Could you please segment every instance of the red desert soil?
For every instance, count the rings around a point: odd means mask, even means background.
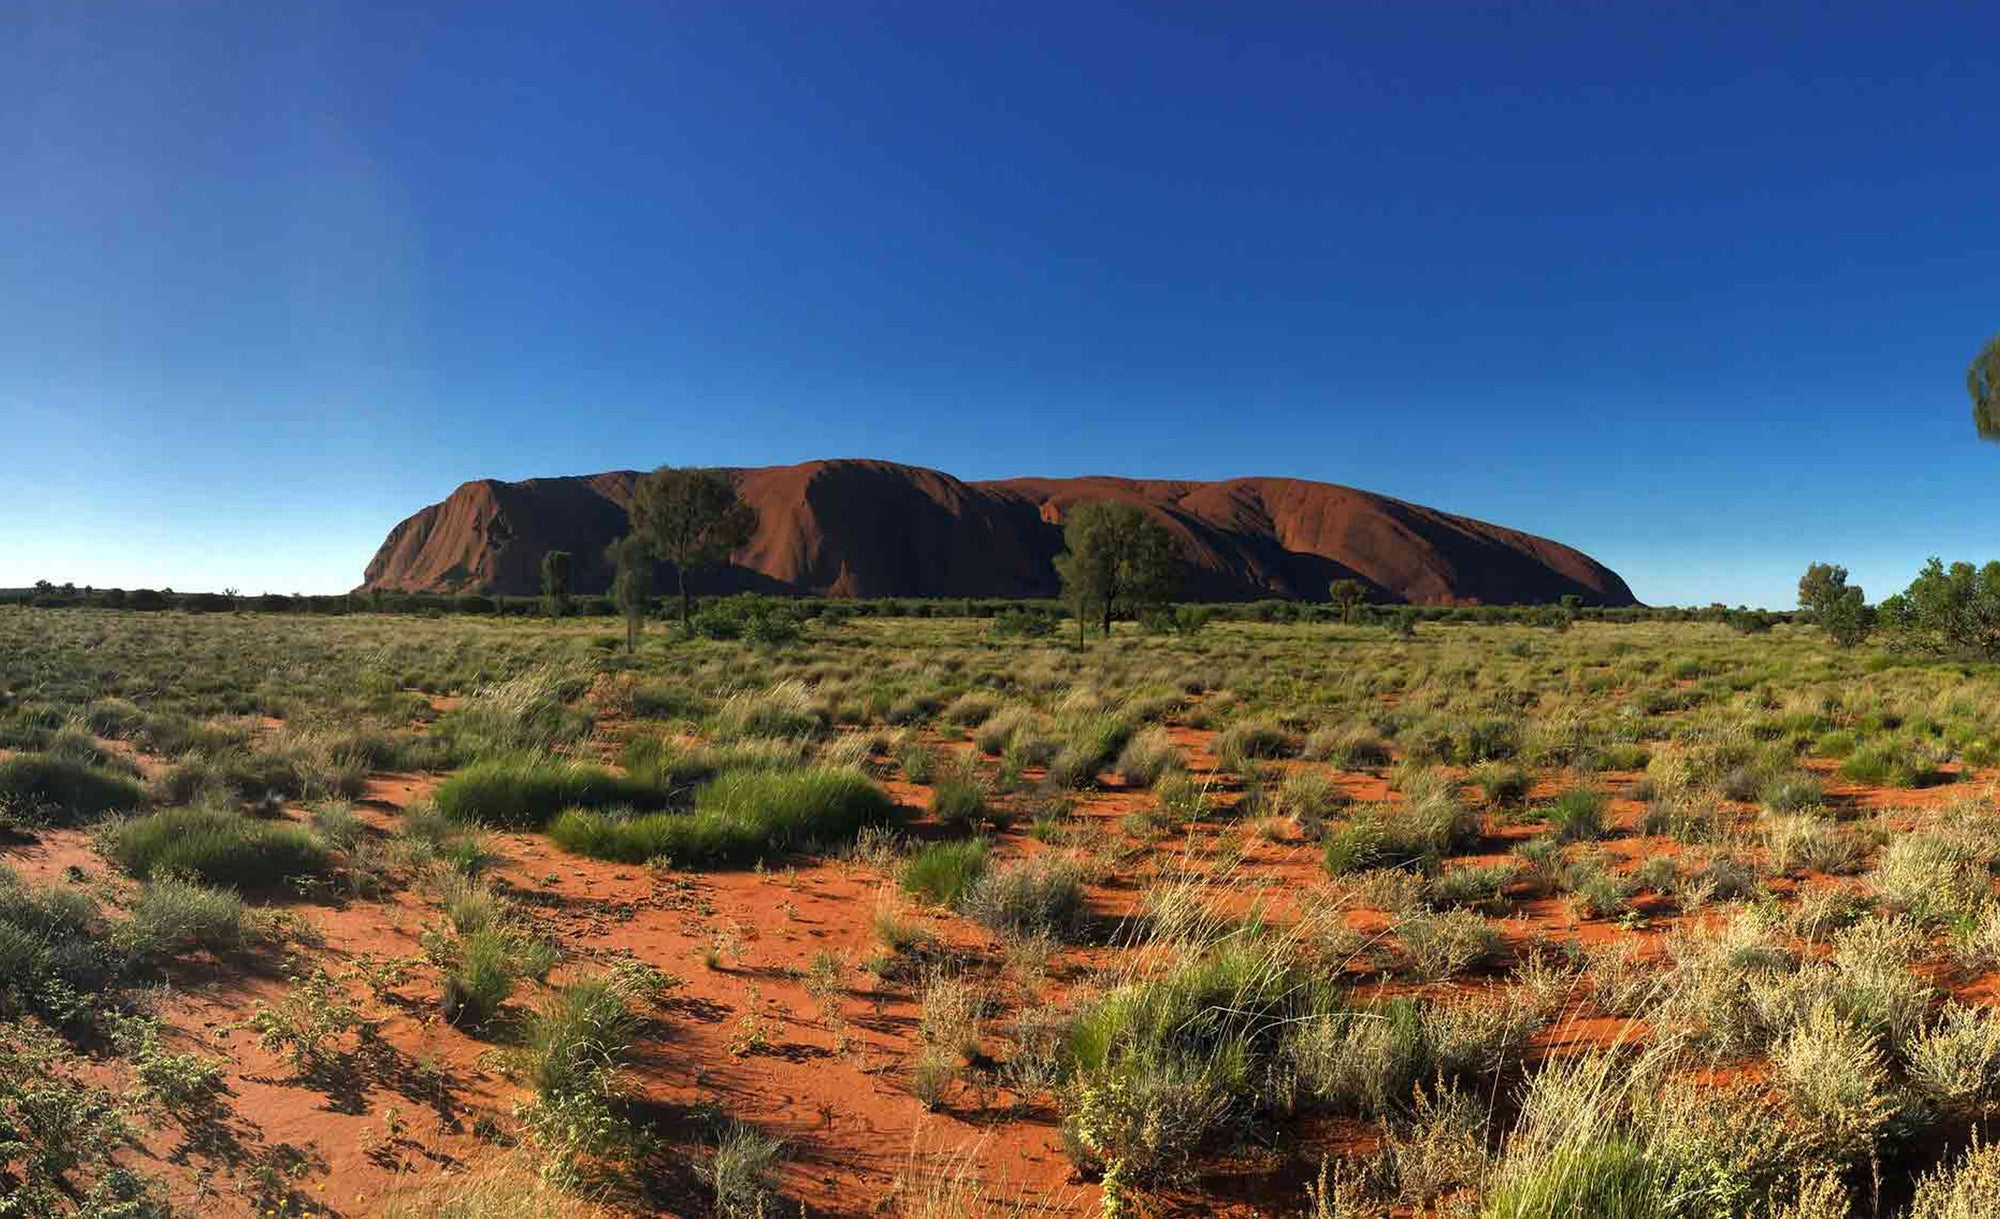
[[[1057,592],[1051,559],[1061,547],[1059,526],[1068,507],[1087,500],[1114,499],[1140,504],[1173,531],[1187,566],[1186,596],[1203,601],[1276,597],[1321,598],[1332,579],[1360,578],[1382,599],[1418,603],[1525,604],[1576,593],[1588,604],[1634,605],[1630,590],[1617,574],[1571,547],[1521,532],[1347,487],[1292,479],[1252,478],[1204,482],[1095,477],[964,482],[938,471],[878,461],[836,460],[737,471],[742,497],[759,511],[759,527],[729,573],[741,589],[840,596],[1047,597]],[[527,595],[538,590],[540,556],[552,548],[575,554],[574,586],[583,593],[608,588],[605,548],[624,532],[636,471],[619,471],[584,477],[470,482],[395,526],[366,569],[362,589]]]
[[[1058,1214],[1095,1208],[1097,1187],[1078,1179],[1063,1154],[1053,1112],[958,1084],[937,1112],[926,1112],[906,1085],[920,1011],[908,985],[884,986],[853,966],[877,950],[871,917],[892,883],[885,873],[858,862],[811,858],[765,872],[674,873],[565,855],[541,835],[493,833],[496,884],[569,954],[555,981],[632,956],[679,978],[629,1078],[675,1143],[693,1155],[701,1137],[696,1114],[710,1104],[788,1141],[785,1191],[818,1215],[878,1214],[915,1163],[941,1158],[970,1166],[995,1197],[1032,1199]],[[248,969],[198,960],[178,963],[161,1006],[175,1049],[197,1049],[229,1060],[229,1101],[237,1116],[224,1150],[240,1173],[257,1164],[298,1164],[300,1196],[325,1215],[372,1215],[404,1174],[478,1162],[494,1153],[472,1130],[477,1114],[505,1115],[526,1094],[505,1077],[503,1048],[439,1021],[436,975],[421,965],[373,995],[357,973],[350,990],[380,1022],[381,1048],[339,1086],[308,1086],[242,1026],[260,1003],[277,1004],[290,986],[275,960]],[[1203,874],[1219,882],[1207,895],[1230,914],[1258,905],[1280,920],[1329,895],[1316,849],[1289,826],[1222,815],[1195,824],[1187,835],[1132,842],[1118,822],[1151,798],[1113,782],[1078,801],[1075,820],[1116,862],[1090,890],[1095,910],[1112,919],[1135,914],[1153,878]],[[373,899],[299,901],[288,908],[324,940],[300,958],[333,971],[417,957],[423,930],[443,916],[417,889],[399,889]],[[1645,910],[1642,921],[1580,920],[1564,901],[1517,892],[1512,915],[1495,921],[1511,954],[1541,943],[1631,943],[1652,954],[1672,927],[1708,917]],[[48,831],[34,843],[0,845],[0,860],[37,883],[77,882],[134,891],[91,850],[86,831]],[[1297,1202],[1303,1182],[1273,1177],[1270,1163],[1219,1164],[1183,1202],[1186,1213],[1257,1214]],[[1536,1042],[1540,1054],[1563,1056],[1645,1039],[1645,1026],[1594,1011],[1580,991]],[[1011,1002],[1017,996],[998,943],[971,921],[905,906],[947,945],[958,964]],[[1596,776],[1613,798],[1607,819],[1620,834],[1602,845],[1621,868],[1683,849],[1667,838],[1637,834],[1636,774]],[[1105,946],[1066,949],[1050,962],[1042,995],[1058,1002],[1075,987],[1101,984],[1133,966],[1129,953]],[[204,1214],[245,1213],[241,1193],[202,1178],[203,1159],[156,1146],[179,1203]],[[435,775],[376,774],[356,810],[371,828],[386,835],[437,783]],[[1170,734],[1224,812],[1242,796],[1237,779],[1217,769],[1211,731],[1176,726]],[[1355,977],[1357,998],[1411,995],[1422,1001],[1479,1001],[1495,989],[1492,979],[1433,984]],[[805,972],[823,950],[845,961],[847,988],[832,1022],[807,993]],[[1348,1123],[1324,1122],[1292,1131],[1288,1146],[1338,1151],[1370,1136]],[[1453,867],[1496,859],[1532,830],[1490,813],[1488,856],[1454,859]],[[912,833],[932,837],[927,788],[891,779],[884,784],[912,813]],[[1331,773],[1355,800],[1396,801],[1380,771]],[[996,852],[1006,858],[1047,850],[1020,823],[999,833]],[[1913,796],[1832,784],[1830,794],[1866,810]],[[1356,908],[1348,924],[1370,936],[1387,931],[1389,916]],[[1968,997],[1991,994],[1994,977],[1938,979]]]

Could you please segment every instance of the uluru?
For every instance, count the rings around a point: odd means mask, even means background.
[[[1052,598],[1059,591],[1051,560],[1062,549],[1062,516],[1073,504],[1106,498],[1138,503],[1170,529],[1185,569],[1184,596],[1194,600],[1323,599],[1332,579],[1359,578],[1377,601],[1422,604],[1529,604],[1575,595],[1591,606],[1637,604],[1621,576],[1575,548],[1520,531],[1342,485],[1263,476],[1201,482],[1100,476],[964,481],[939,471],[878,460],[840,459],[732,470],[741,496],[759,513],[756,533],[711,586],[777,594],[846,597]],[[585,476],[470,482],[395,525],[365,570],[362,590],[527,595],[536,591],[542,554],[561,549],[574,555],[573,587],[581,593],[604,591],[612,575],[605,549],[627,530],[627,508],[640,471],[624,470]]]

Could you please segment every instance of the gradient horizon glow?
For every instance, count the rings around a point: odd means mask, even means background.
[[[677,464],[759,465],[858,455],[935,467],[967,479],[1093,473],[1209,479],[1258,474],[1334,481],[1543,534],[1608,563],[1645,602],[1787,605],[1808,561],[1842,562],[1876,599],[1906,585],[1926,557],[1999,558],[2000,450],[1976,442],[1963,383],[1965,364],[2000,324],[2000,94],[1991,85],[2000,9],[1968,5],[1029,4],[440,6],[29,3],[0,13],[0,588],[35,582],[319,593],[348,589],[391,526],[465,482]]]

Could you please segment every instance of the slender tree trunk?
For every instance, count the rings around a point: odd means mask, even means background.
[[[681,624],[684,631],[687,627],[691,616],[691,599],[686,580],[686,565],[684,561],[677,565],[676,571],[681,603]]]

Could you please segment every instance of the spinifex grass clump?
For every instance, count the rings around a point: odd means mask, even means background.
[[[974,839],[960,842],[931,844],[914,854],[902,865],[901,884],[904,891],[932,902],[947,905],[956,904],[985,872],[989,848],[983,840]]]
[[[285,884],[291,878],[322,876],[333,867],[333,854],[319,837],[299,825],[256,819],[230,808],[209,805],[165,810],[105,827],[99,839],[101,849],[125,871],[135,877],[178,876],[208,884],[248,890],[268,889]]]
[[[725,773],[698,791],[693,811],[642,814],[626,809],[573,808],[562,813],[549,827],[549,834],[566,851],[630,864],[658,860],[684,867],[741,866],[807,844],[832,844],[851,838],[863,827],[889,822],[897,808],[884,792],[860,773],[847,769],[812,767],[788,771],[737,771]]]
[[[1105,994],[1076,1019],[1065,1047],[1070,1081],[1066,1094],[1065,1136],[1074,1158],[1105,1169],[1122,1182],[1170,1180],[1188,1175],[1199,1152],[1245,1120],[1277,1109],[1273,1069],[1288,1028],[1300,1021],[1339,1009],[1338,995],[1324,977],[1293,965],[1274,944],[1246,941],[1223,943],[1156,977],[1132,982]]]
[[[617,805],[645,808],[663,807],[671,794],[668,788],[591,764],[550,757],[522,756],[483,760],[467,767],[443,781],[433,797],[439,810],[451,819],[509,829],[538,829],[563,810],[573,808],[601,808]]]
[[[128,777],[98,767],[46,755],[29,753],[0,759],[0,813],[32,823],[65,825],[73,824],[111,812],[136,808],[144,798],[140,785]]]

